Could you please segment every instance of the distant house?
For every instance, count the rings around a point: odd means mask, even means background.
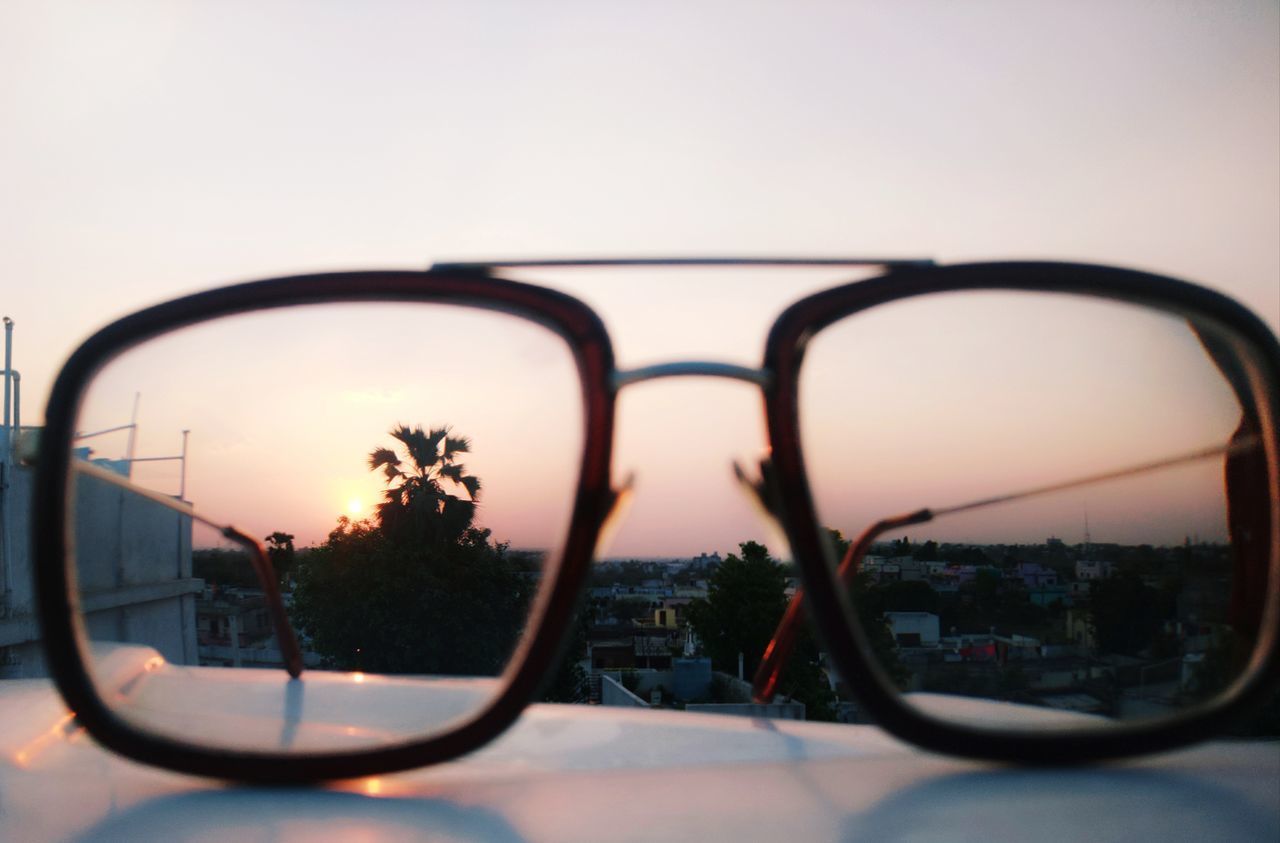
[[[919,560],[904,558],[899,562],[900,572],[900,579],[903,581],[921,581],[927,579],[929,572],[929,563]]]
[[[207,589],[205,594],[196,600],[197,616],[197,640],[201,648],[212,646],[247,647],[273,638],[274,634],[265,600],[260,592],[245,592],[233,589],[218,595]]]
[[[938,645],[940,636],[939,618],[937,614],[921,612],[891,612],[883,613],[897,644],[903,647],[934,647]]]
[[[928,584],[939,593],[954,593],[958,591],[961,581],[959,570],[957,566],[931,561],[928,565]]]
[[[664,670],[670,669],[672,662],[672,653],[669,640],[664,637],[638,635],[633,638],[634,662],[636,667]]]
[[[997,658],[1002,664],[1011,660],[1026,660],[1037,659],[1041,657],[1041,642],[1038,638],[1014,633],[1008,636],[996,635],[992,637],[996,647]]]
[[[634,648],[632,639],[628,637],[610,640],[593,641],[589,646],[591,669],[597,671],[601,670],[634,668],[636,664]]]
[[[709,554],[703,553],[696,557],[692,560],[694,564],[706,569],[715,569],[721,564],[722,560],[718,552],[714,552]]]
[[[1073,605],[1073,590],[1063,584],[1042,586],[1028,589],[1027,598],[1031,604],[1047,607],[1059,604],[1065,607]]]
[[[1058,577],[1057,572],[1036,562],[1019,562],[1016,567],[1016,575],[1028,590],[1035,590],[1058,585]]]
[[[215,590],[209,587],[196,602],[197,635],[200,664],[212,666],[275,668],[284,666],[285,661],[276,641],[270,614],[261,591],[256,589],[235,589]],[[305,666],[319,667],[321,656],[305,648],[302,653]]]
[[[1088,581],[1110,577],[1113,572],[1113,564],[1107,561],[1095,560],[1076,560],[1075,565],[1075,578],[1080,581]]]
[[[1072,608],[1067,610],[1066,619],[1066,632],[1067,638],[1078,646],[1092,650],[1097,645],[1090,613],[1087,609]]]

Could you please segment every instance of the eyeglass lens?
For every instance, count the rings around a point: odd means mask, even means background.
[[[1238,676],[1253,647],[1261,592],[1251,580],[1266,567],[1265,541],[1249,545],[1237,516],[1266,500],[1265,463],[1249,414],[1233,389],[1229,339],[1173,315],[1100,299],[1010,292],[957,292],[900,301],[846,318],[821,331],[808,347],[798,388],[804,457],[821,523],[832,529],[837,555],[882,519],[930,508],[933,519],[874,532],[865,556],[848,560],[846,579],[863,633],[883,671],[912,705],[937,717],[1001,727],[997,708],[964,705],[961,697],[1031,703],[1041,719],[1065,726],[1095,724],[1097,716],[1131,719],[1171,715],[1213,697]],[[1262,471],[1262,483],[1229,482],[1229,466]]]
[[[147,341],[109,361],[91,382],[78,412],[72,533],[83,621],[92,642],[92,674],[104,699],[135,726],[182,740],[250,750],[309,751],[369,748],[432,735],[488,704],[523,632],[537,591],[555,577],[548,568],[566,534],[583,444],[582,391],[572,351],[559,335],[531,321],[484,310],[440,305],[347,303],[266,311],[209,321]],[[263,580],[251,564],[254,546],[225,537],[230,525],[260,544],[301,650],[304,682],[290,681]],[[227,682],[227,668],[254,670],[255,682]],[[405,674],[426,678],[426,686],[395,678]]]

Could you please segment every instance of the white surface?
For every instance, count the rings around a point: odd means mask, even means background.
[[[660,841],[1000,840],[1276,840],[1280,825],[1280,743],[1227,741],[1121,764],[1068,770],[1026,770],[940,758],[903,745],[875,728],[582,706],[534,705],[503,738],[463,760],[407,773],[352,781],[322,788],[250,788],[166,773],[103,752],[75,728],[48,682],[11,680],[0,685],[0,840],[371,841],[418,839],[437,841]]]
[[[304,672],[304,681],[294,683],[283,669],[198,667],[167,664],[156,650],[144,646],[96,643],[92,646],[94,671],[100,694],[114,705],[117,713],[140,728],[175,739],[239,749],[265,751],[342,751],[362,747],[391,745],[436,733],[482,709],[501,690],[497,680],[486,678],[384,676],[314,670]]]

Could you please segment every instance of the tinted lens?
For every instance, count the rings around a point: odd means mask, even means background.
[[[209,321],[143,343],[107,363],[91,381],[78,414],[71,530],[84,624],[92,643],[92,672],[103,698],[136,726],[184,740],[251,750],[343,750],[385,745],[437,733],[493,700],[539,588],[551,581],[568,524],[582,448],[581,387],[572,352],[559,335],[531,321],[477,309],[400,303],[321,305],[262,312]],[[277,589],[305,665],[301,681],[290,681],[270,597]],[[254,570],[255,542],[265,550],[265,564]],[[228,541],[227,526],[253,539]]]
[[[1027,724],[957,696],[1027,703],[1055,721],[1093,723],[1092,715],[1126,719],[1171,715],[1215,696],[1239,675],[1253,647],[1267,588],[1269,483],[1239,344],[1219,330],[1164,313],[1102,300],[1061,295],[987,292],[945,294],[901,301],[846,318],[817,334],[807,352],[800,387],[804,455],[821,521],[847,539],[873,538],[852,579],[852,600],[876,658],[912,704],[942,718],[977,719],[990,726]],[[920,524],[894,517],[928,508],[934,516]]]

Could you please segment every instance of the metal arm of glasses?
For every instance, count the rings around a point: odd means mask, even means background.
[[[874,541],[889,530],[930,522],[937,517],[1111,480],[1134,476],[1154,470],[1182,465],[1220,456],[1232,458],[1255,452],[1262,444],[1258,436],[1236,434],[1227,445],[1208,447],[1162,460],[1140,464],[1113,471],[991,497],[943,508],[918,510],[912,513],[883,519],[870,526],[848,548],[837,570],[837,584],[846,588],[852,585],[863,559]],[[769,703],[777,691],[781,675],[794,648],[804,611],[804,591],[797,589],[763,655],[753,681],[753,699],[758,703]]]
[[[869,258],[863,257],[841,258],[722,257],[668,257],[646,258],[572,259],[543,259],[461,262],[438,262],[431,265],[430,270],[454,270],[487,272],[494,269],[521,268],[695,267],[829,267],[874,266],[889,268],[926,267],[937,265],[932,259],[916,258]]]
[[[247,550],[252,567],[262,589],[267,610],[271,616],[275,633],[287,671],[292,678],[299,678],[302,672],[303,662],[300,647],[289,621],[270,562],[261,544],[248,535],[232,526],[220,524],[198,514],[190,504],[157,492],[137,486],[127,479],[101,467],[80,459],[73,459],[73,471],[122,488],[219,531],[226,538]]]
[[[762,657],[753,680],[753,700],[758,703],[770,703],[777,692],[782,673],[786,666],[801,628],[804,610],[804,590],[800,587],[796,591]],[[865,530],[847,549],[837,571],[837,581],[844,586],[851,584],[858,571],[861,561],[876,539],[889,530],[928,522],[935,516],[925,508],[916,512],[880,520]]]

